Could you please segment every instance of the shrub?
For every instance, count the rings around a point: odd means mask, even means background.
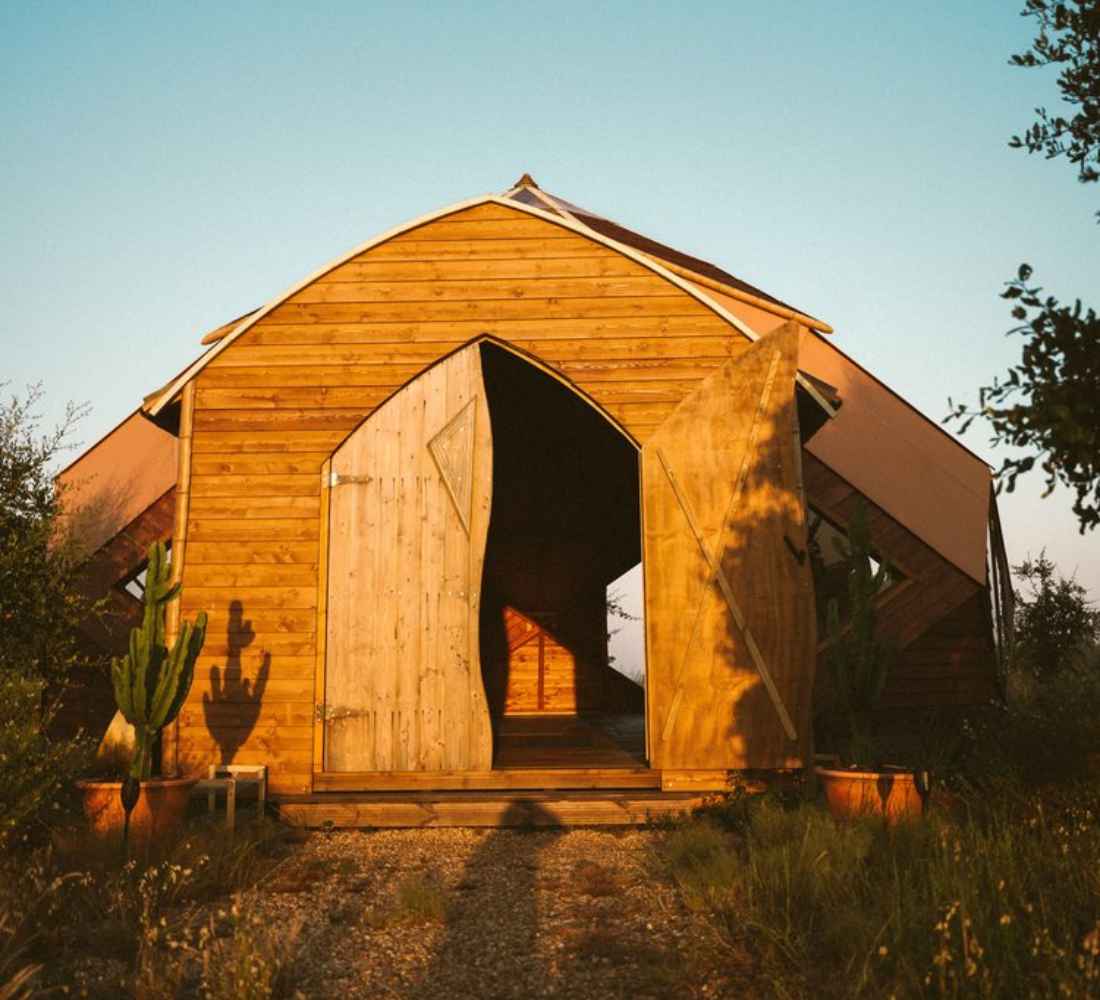
[[[1085,588],[1074,579],[1063,577],[1042,550],[1036,559],[1029,557],[1012,568],[1013,574],[1027,586],[1028,592],[1019,596],[1014,615],[1014,654],[1017,668],[1045,677],[1084,665],[1090,652],[1094,653],[1100,639],[1100,613],[1092,608]]]
[[[60,813],[72,781],[90,762],[93,750],[92,742],[81,739],[51,739],[48,733],[53,709],[42,707],[45,681],[0,671],[0,850],[28,834],[32,824],[45,825],[43,821]]]
[[[968,747],[958,771],[961,787],[980,790],[985,798],[1024,797],[1032,787],[1073,782],[1087,775],[1089,768],[1088,754],[1100,751],[1100,672],[1081,670],[1038,678],[1024,671],[1010,675],[1010,688],[1015,694],[1008,702],[971,715],[966,727]]]
[[[0,850],[27,831],[28,825],[58,804],[58,792],[85,763],[88,747],[81,741],[52,741],[46,736],[56,708],[44,707],[47,693],[55,696],[74,667],[95,669],[101,658],[89,654],[79,627],[100,612],[103,605],[84,596],[73,577],[80,555],[74,539],[61,528],[62,496],[52,477],[55,460],[69,445],[71,435],[84,410],[70,405],[60,426],[43,434],[35,410],[41,398],[41,388],[31,387],[24,396],[0,403]]]
[[[103,612],[103,603],[86,597],[77,585],[74,572],[84,554],[77,533],[68,531],[62,517],[63,494],[52,477],[57,458],[70,447],[74,430],[87,408],[70,405],[60,426],[43,434],[36,408],[42,397],[41,387],[33,386],[22,396],[0,404],[0,674],[36,677],[60,685],[74,668],[101,669],[102,657],[91,654],[79,628]]]

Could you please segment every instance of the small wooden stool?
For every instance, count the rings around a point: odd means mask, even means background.
[[[235,821],[237,785],[241,783],[255,784],[257,788],[257,817],[263,817],[266,800],[266,786],[267,770],[266,765],[210,765],[207,779],[198,781],[195,790],[207,792],[208,811],[213,812],[216,808],[216,797],[218,791],[224,790],[226,795],[226,827],[231,831],[235,829]]]

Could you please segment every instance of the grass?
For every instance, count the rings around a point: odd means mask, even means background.
[[[741,863],[736,842],[709,819],[701,819],[672,827],[665,835],[663,846],[665,857],[684,898],[690,907],[697,909],[719,906],[736,883]]]
[[[1100,996],[1100,782],[1085,769],[1085,753],[1100,745],[1100,680],[1077,676],[1050,683],[1010,709],[993,709],[964,724],[955,770],[948,776],[964,806],[953,815],[934,810],[919,822],[890,829],[873,820],[837,823],[811,794],[766,795],[755,800],[739,795],[663,832],[659,858],[688,905],[704,911],[732,946],[749,938],[771,993],[781,997],[993,997]]]
[[[595,928],[580,933],[573,939],[571,953],[577,960],[587,963],[597,963],[634,971],[643,970],[649,989],[645,995],[674,996],[691,995],[684,985],[690,981],[690,969],[686,968],[684,958],[679,951],[658,941],[639,943],[635,940],[626,940],[620,930],[612,926]]]
[[[398,918],[410,922],[442,922],[446,915],[447,901],[443,888],[431,877],[421,874],[414,874],[403,879],[398,885],[396,890],[394,911]]]
[[[1036,799],[1028,813],[993,808],[979,821],[957,823],[935,815],[920,823],[888,830],[874,820],[838,824],[815,803],[788,805],[765,799],[749,809],[747,825],[739,832],[722,830],[709,819],[692,819],[664,836],[663,859],[689,902],[706,909],[731,938],[750,933],[776,995],[833,997],[934,996],[1084,996],[1100,993],[1100,803],[1094,790],[1090,802],[1051,810]]]
[[[578,865],[574,871],[575,881],[578,893],[582,895],[597,898],[617,896],[621,891],[621,886],[611,871],[604,866],[594,861],[585,861]]]
[[[117,846],[102,846],[77,831],[56,831],[52,844],[30,851],[6,854],[0,861],[0,997],[33,996],[35,990],[68,986],[79,979],[76,969],[91,963],[110,970],[111,983],[93,984],[101,995],[129,995],[145,998],[175,995],[186,970],[205,951],[206,974],[214,975],[232,955],[219,941],[217,948],[201,948],[195,920],[200,907],[231,898],[275,872],[288,853],[288,830],[280,824],[265,820],[239,823],[236,835],[229,834],[220,823],[202,820],[188,824],[184,837],[155,856],[124,861]],[[238,899],[233,902],[242,930],[233,932],[242,948],[255,946],[257,968],[266,968],[274,959],[264,959],[258,928],[249,929]],[[25,967],[37,965],[42,968],[17,989],[11,984]],[[209,989],[209,996],[229,995]]]
[[[206,1000],[263,1000],[288,994],[294,980],[294,960],[302,942],[304,924],[301,917],[275,928],[268,926],[236,896],[229,906],[214,913],[196,928],[188,928],[166,933],[155,925],[148,933],[149,941],[140,958],[132,992],[141,1000],[175,997],[190,984]]]
[[[728,948],[729,967],[743,967],[751,954],[755,994],[809,998],[1100,997],[1100,774],[1090,774],[1088,754],[1100,748],[1100,674],[1076,674],[1032,684],[1008,707],[991,707],[940,731],[920,721],[912,746],[945,778],[964,806],[950,814],[934,811],[919,823],[888,829],[873,820],[836,823],[804,786],[792,785],[760,797],[734,793],[691,819],[654,825],[659,863],[706,931]],[[363,875],[356,860],[293,856],[294,829],[240,815],[236,836],[206,816],[191,820],[182,839],[161,853],[124,864],[117,849],[100,849],[78,831],[0,853],[0,1000],[29,997],[64,986],[86,987],[90,995],[156,1000],[176,996],[268,998],[290,992],[296,956],[314,941],[299,924],[269,928],[250,910],[251,888],[262,882],[270,891],[313,892],[318,883]],[[571,940],[578,960],[643,969],[656,991],[687,987],[693,942],[669,944],[656,924],[649,947],[627,946],[614,925],[590,928]],[[329,919],[338,927],[363,921],[372,928],[439,924],[448,918],[449,896],[437,877],[423,871],[398,880],[366,909],[360,896],[332,908]],[[590,907],[624,895],[615,873],[591,858],[560,877]]]
[[[445,890],[436,878],[424,873],[413,873],[402,878],[396,885],[392,899],[367,915],[368,922],[375,930],[400,924],[427,924],[444,922],[447,916],[448,902]]]

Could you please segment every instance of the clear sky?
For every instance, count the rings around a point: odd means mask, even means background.
[[[526,169],[547,189],[716,264],[835,325],[839,345],[934,419],[1016,358],[1019,344],[1003,337],[1012,321],[997,292],[1025,259],[1051,294],[1100,301],[1099,190],[1076,184],[1071,167],[1007,149],[1007,137],[1027,126],[1034,105],[1058,101],[1051,74],[1006,65],[1035,33],[1015,1],[790,3],[375,4],[343,4],[6,4],[0,7],[0,129],[2,380],[45,383],[51,419],[69,398],[93,404],[80,436],[92,442],[194,357],[201,333],[261,304],[332,258],[390,226],[474,194],[503,190]],[[1100,533],[1079,537],[1064,492],[1041,501],[1038,478],[1001,500],[1012,559],[1042,548],[1100,598]],[[966,443],[995,463],[985,432],[975,427]]]

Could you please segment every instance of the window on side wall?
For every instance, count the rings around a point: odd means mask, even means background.
[[[813,573],[819,634],[824,635],[830,601],[836,601],[841,625],[849,620],[849,551],[848,536],[845,530],[831,521],[818,509],[810,505],[808,524],[808,549]],[[887,569],[878,592],[879,599],[904,579],[904,575],[886,559]],[[877,574],[884,562],[882,555],[875,552],[869,559],[872,574]]]
[[[140,603],[144,602],[146,579],[148,568],[148,561],[144,560],[115,585],[133,599]],[[172,554],[171,541],[165,542],[168,560],[170,564]]]

